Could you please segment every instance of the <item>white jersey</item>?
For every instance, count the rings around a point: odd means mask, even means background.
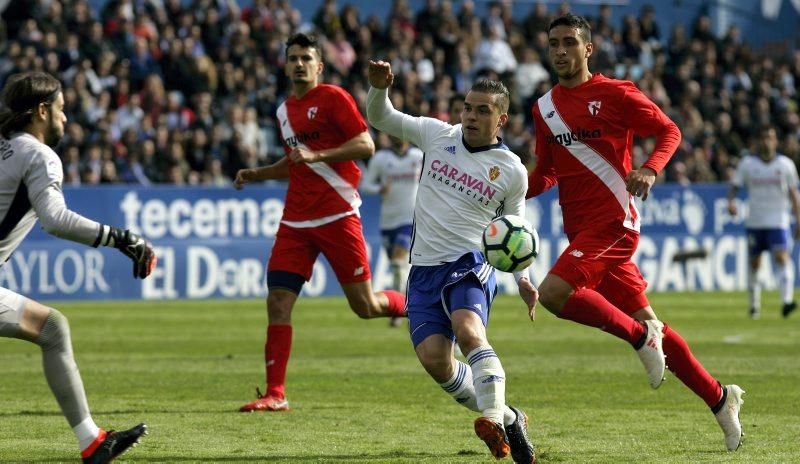
[[[381,90],[370,88],[367,99],[367,115],[373,126],[396,137],[409,141],[424,152],[422,171],[414,213],[414,228],[410,253],[411,265],[433,266],[455,261],[465,254],[481,249],[482,233],[491,220],[506,213],[525,217],[525,194],[527,190],[527,171],[517,156],[501,142],[484,147],[468,147],[464,143],[461,125],[452,125],[433,118],[415,117],[399,112],[392,107],[386,89]]]
[[[388,190],[382,197],[379,226],[381,230],[388,230],[411,224],[413,220],[414,204],[417,193],[423,157],[423,152],[415,147],[411,147],[402,156],[391,150],[387,149],[379,150],[371,159],[361,183],[361,188],[365,193],[378,194],[384,185],[388,186]]]
[[[766,163],[760,157],[751,155],[745,156],[738,164],[732,183],[735,187],[747,189],[747,199],[748,211],[745,223],[745,227],[756,229],[781,228],[788,228],[790,224],[789,210],[790,204],[789,196],[790,188],[798,185],[798,175],[797,170],[792,160],[785,156],[779,154]]]
[[[63,171],[60,159],[52,149],[28,133],[20,132],[11,135],[10,139],[0,138],[0,264],[5,262],[40,218],[45,229],[53,235],[86,244],[91,245],[96,241],[100,230],[100,224],[85,218],[67,209],[61,189]]]
[[[457,260],[465,253],[480,249],[483,230],[494,218],[507,214],[525,216],[525,194],[527,190],[527,172],[519,158],[501,142],[493,145],[473,148],[464,145],[461,125],[452,126],[436,119],[419,117],[404,121],[404,133],[425,152],[423,168],[414,214],[414,231],[410,255],[412,265],[436,265]]]

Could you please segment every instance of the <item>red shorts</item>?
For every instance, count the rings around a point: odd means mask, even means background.
[[[280,224],[268,263],[268,271],[285,271],[300,275],[307,281],[311,278],[313,266],[320,252],[324,255],[336,274],[338,281],[342,284],[361,282],[369,280],[371,275],[360,217],[351,215],[318,227],[306,228],[297,228]]]
[[[638,233],[620,226],[601,227],[603,228],[585,230],[570,238],[570,244],[559,257],[550,272],[566,281],[575,289],[586,288],[595,290],[620,309],[629,314],[648,306],[649,302],[644,293],[647,283],[636,265],[631,259],[640,239]]]

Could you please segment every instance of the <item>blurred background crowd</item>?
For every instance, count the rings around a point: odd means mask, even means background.
[[[83,0],[0,1],[5,8],[0,25],[0,84],[17,71],[44,70],[63,81],[68,123],[64,139],[56,150],[62,157],[67,185],[109,183],[229,185],[238,169],[271,163],[283,155],[274,112],[290,88],[283,74],[284,42],[293,31],[315,32],[321,40],[326,64],[324,81],[345,87],[363,108],[367,91],[366,62],[377,57],[391,62],[397,78],[391,94],[395,107],[405,112],[454,121],[448,110],[450,97],[466,92],[477,77],[502,78],[512,92],[511,118],[503,134],[506,142],[531,169],[535,163],[530,105],[553,85],[547,58],[547,27],[551,19],[570,10],[569,4],[530,3],[528,14],[515,16],[509,2],[489,3],[479,15],[473,1],[430,0],[414,11],[406,0],[394,0],[386,17],[361,14],[356,5],[319,0],[316,11],[300,11],[288,0],[253,0],[243,7],[233,0],[111,0],[98,4]],[[709,17],[701,14],[688,26],[676,25],[670,30],[660,30],[655,19],[659,3],[613,21],[613,6],[601,5],[589,16],[595,50],[589,69],[609,76],[632,80],[679,125],[684,142],[659,180],[684,183],[728,181],[739,158],[753,149],[759,125],[774,124],[780,135],[780,151],[800,164],[800,122],[797,87],[800,82],[800,52],[761,53],[746,42],[738,28],[732,26],[723,34],[713,34]],[[652,140],[644,139],[635,141],[634,163],[641,163],[652,149]],[[390,141],[375,133],[379,148]]]

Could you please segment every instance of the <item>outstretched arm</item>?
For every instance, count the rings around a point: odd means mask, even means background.
[[[116,248],[133,261],[133,274],[135,278],[146,278],[156,266],[157,260],[152,247],[145,239],[129,231],[106,225],[102,225],[68,209],[59,186],[54,183],[43,190],[33,198],[31,203],[45,231],[54,236],[94,247],[102,245]]]

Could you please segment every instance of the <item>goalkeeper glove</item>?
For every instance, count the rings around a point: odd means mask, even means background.
[[[103,225],[94,246],[104,245],[117,248],[126,256],[133,261],[133,277],[143,279],[150,275],[157,264],[157,258],[151,244],[147,242],[144,238],[126,229],[125,230],[114,227]]]

